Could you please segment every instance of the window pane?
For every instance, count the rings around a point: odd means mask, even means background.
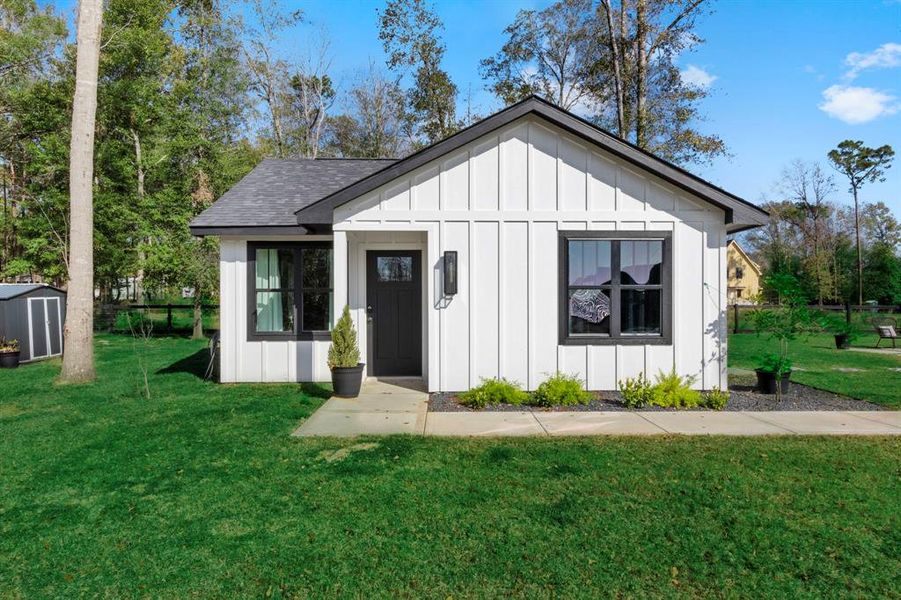
[[[380,256],[376,258],[377,262],[376,267],[379,281],[388,282],[412,282],[413,256]]]
[[[611,241],[603,240],[569,240],[568,244],[569,264],[569,285],[592,286],[609,284],[611,280]]]
[[[306,288],[318,287],[319,288],[331,288],[331,274],[332,250],[327,248],[308,248],[303,250],[302,255],[303,285]]]
[[[574,334],[609,334],[610,321],[609,317],[611,308],[610,299],[610,291],[606,289],[583,289],[569,291],[569,333]]]
[[[293,292],[285,291],[281,292],[256,292],[256,332],[292,332],[294,328],[294,311]]]
[[[302,296],[303,300],[303,331],[328,331],[330,320],[330,307],[331,303],[330,298],[331,294],[327,292],[304,292]]]
[[[620,282],[625,285],[653,285],[660,284],[660,273],[662,266],[662,248],[663,244],[661,240],[628,241],[620,241],[620,257],[621,269]]]
[[[293,266],[294,254],[291,249],[260,248],[256,250],[255,263],[256,289],[275,289],[280,288],[293,289],[294,285],[293,276]]]
[[[621,332],[625,334],[661,334],[661,289],[642,290],[621,289]]]

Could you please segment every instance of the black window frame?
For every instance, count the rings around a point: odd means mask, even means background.
[[[558,254],[558,288],[559,304],[558,335],[560,345],[672,345],[672,231],[596,231],[568,230],[558,232],[559,249]],[[609,334],[570,334],[569,329],[569,244],[571,240],[611,241],[611,282],[602,286],[571,286],[576,288],[583,287],[609,288],[611,308]],[[659,285],[629,285],[620,283],[620,241],[662,241],[662,257],[661,280]],[[624,289],[661,289],[661,321],[660,334],[621,333],[621,305],[620,292]]]
[[[333,300],[334,282],[334,272],[330,273],[329,280],[330,288],[304,287],[302,268],[303,254],[304,249],[327,249],[332,251],[332,272],[334,268],[334,256],[333,243],[329,241],[287,242],[275,242],[256,241],[247,243],[247,308],[246,313],[247,341],[308,341],[312,340],[331,341],[331,330],[303,330],[303,292],[329,292]],[[289,332],[256,332],[256,252],[261,249],[289,249],[293,251],[294,301],[294,330]]]

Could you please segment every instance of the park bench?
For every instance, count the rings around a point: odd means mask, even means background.
[[[875,330],[879,337],[876,345],[877,349],[883,339],[892,339],[892,348],[896,348],[896,341],[898,337],[898,333],[896,319],[889,317],[874,318],[872,322]]]

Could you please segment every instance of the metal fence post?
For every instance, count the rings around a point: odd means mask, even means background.
[[[737,303],[733,304],[734,320],[733,333],[737,334],[739,331],[739,307]]]
[[[167,306],[167,332],[170,333],[172,332],[173,321],[172,320],[172,305],[170,302]]]

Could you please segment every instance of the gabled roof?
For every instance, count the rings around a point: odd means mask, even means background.
[[[62,290],[45,284],[14,284],[0,283],[0,300],[8,300],[28,293],[40,289],[51,289],[62,293],[66,293]]]
[[[768,214],[757,206],[710,183],[669,162],[659,158],[571,113],[559,108],[536,96],[532,96],[494,114],[451,136],[387,166],[316,201],[308,204],[296,211],[298,225],[331,224],[334,209],[377,188],[510,123],[527,115],[537,116],[599,147],[724,210],[726,223],[731,233],[766,223]]]
[[[727,249],[731,246],[739,253],[752,268],[759,277],[762,273],[762,270],[758,264],[753,260],[735,239],[731,239],[727,244]]]
[[[397,159],[282,159],[266,158],[211,206],[191,221],[190,228],[195,235],[219,235],[231,233],[304,233],[305,229],[298,224],[294,211],[313,203],[393,163]]]

